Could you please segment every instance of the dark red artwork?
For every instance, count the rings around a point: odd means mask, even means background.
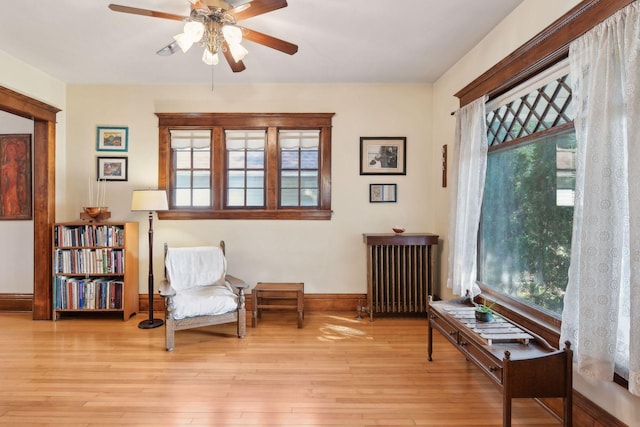
[[[31,183],[31,134],[6,134],[0,136],[0,220],[28,220],[32,218]]]

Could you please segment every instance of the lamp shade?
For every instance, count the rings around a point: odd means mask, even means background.
[[[165,190],[134,190],[132,194],[131,211],[161,211],[168,210],[168,204],[166,192]]]

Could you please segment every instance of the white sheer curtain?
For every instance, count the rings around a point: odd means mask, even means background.
[[[640,89],[640,2],[634,2],[570,45],[570,58],[577,144],[576,190],[571,261],[563,312],[561,341],[570,340],[574,348],[580,373],[597,379],[611,381],[615,368],[629,379],[629,391],[640,396],[640,243]]]
[[[479,294],[479,288],[475,285],[477,268],[477,238],[484,188],[488,145],[487,138],[485,106],[486,97],[481,97],[457,111],[456,116],[456,134],[452,153],[451,206],[449,234],[449,259],[447,287],[452,289],[453,293],[457,295],[465,295],[468,290],[470,295]]]

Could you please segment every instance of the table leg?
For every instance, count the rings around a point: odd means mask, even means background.
[[[251,325],[254,329],[257,325],[259,298],[259,292],[254,292],[253,295],[252,301],[253,305],[252,314]]]
[[[298,328],[302,328],[303,326],[304,312],[304,306],[303,293],[298,291],[297,296],[297,300],[298,320]]]

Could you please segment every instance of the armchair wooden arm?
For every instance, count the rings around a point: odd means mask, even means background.
[[[176,295],[176,291],[173,288],[168,280],[164,279],[160,282],[159,289],[159,294],[164,297],[171,297]]]
[[[246,283],[242,280],[234,276],[226,274],[225,279],[230,285],[239,290],[244,290],[249,288],[249,284]]]

